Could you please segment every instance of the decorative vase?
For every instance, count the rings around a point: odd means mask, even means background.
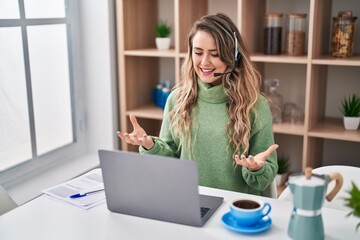
[[[281,174],[277,174],[276,177],[276,182],[277,186],[284,186],[288,176],[288,173],[285,173]]]
[[[157,49],[162,50],[166,50],[170,48],[171,40],[171,38],[167,37],[168,38],[163,38],[157,37],[156,39],[156,43]]]
[[[358,127],[360,122],[360,117],[345,117],[344,115],[344,125],[345,129],[350,130],[357,130]]]

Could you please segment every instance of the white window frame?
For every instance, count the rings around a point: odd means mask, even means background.
[[[97,150],[101,148],[114,149],[118,148],[119,143],[115,133],[118,128],[118,115],[116,69],[116,58],[114,12],[114,0],[101,1],[93,0],[70,0],[72,5],[68,10],[71,36],[71,41],[69,45],[72,49],[69,55],[71,64],[70,73],[73,80],[72,87],[73,87],[72,100],[75,104],[74,119],[74,143],[44,155],[0,173],[0,184],[9,189],[13,189],[29,180],[45,174],[60,168],[70,170],[72,174],[65,174],[55,180],[40,184],[41,187],[33,188],[35,192],[46,186],[51,186],[55,181],[64,180],[98,165]],[[62,166],[74,164],[78,161],[81,166],[68,168]],[[90,104],[100,101],[104,105],[96,106]],[[95,35],[100,39],[89,39]],[[105,64],[94,63],[95,57],[97,62]],[[101,35],[97,33],[105,32]],[[102,79],[97,78],[101,75]]]

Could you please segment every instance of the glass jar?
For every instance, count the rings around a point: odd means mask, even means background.
[[[307,15],[308,14],[304,14],[298,13],[300,14],[288,14],[288,26],[286,40],[286,46],[285,50],[286,54],[295,56],[299,56],[304,55],[305,47],[305,19]]]
[[[294,103],[290,102],[286,102],[283,107],[283,122],[293,124],[303,124],[304,120],[304,113],[300,107],[299,107]]]
[[[270,101],[270,110],[272,114],[273,122],[274,123],[281,123],[282,121],[282,95],[279,94],[277,90],[277,87],[270,87],[268,97]]]
[[[295,112],[297,107],[295,103],[290,102],[286,102],[283,107],[283,112],[282,110],[283,118],[283,122],[288,123],[292,123],[293,121],[293,116]]]
[[[281,13],[267,13],[266,15],[265,13],[264,34],[264,54],[272,55],[276,55],[281,54],[281,50],[282,28],[282,18],[283,14]]]
[[[355,21],[358,17],[353,17],[351,11],[338,11],[338,17],[333,17],[332,33],[331,44],[331,52],[332,56],[337,57],[351,57],[353,52],[354,39],[355,33]]]
[[[269,105],[273,120],[273,123],[281,123],[282,121],[282,96],[278,91],[279,86],[281,82],[277,79],[266,79],[265,82],[266,91],[267,97],[269,101]]]

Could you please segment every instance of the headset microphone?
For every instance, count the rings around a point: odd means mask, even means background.
[[[223,75],[229,74],[233,72],[236,67],[236,63],[240,60],[241,56],[237,49],[238,43],[237,45],[237,41],[236,32],[233,32],[234,38],[234,43],[235,47],[234,52],[234,66],[231,71],[226,72],[222,73],[214,73],[213,76],[216,77]]]
[[[228,74],[233,73],[231,72],[235,69],[231,69],[233,70],[228,72],[220,73],[214,73],[213,76],[216,77],[223,75],[224,75]]]

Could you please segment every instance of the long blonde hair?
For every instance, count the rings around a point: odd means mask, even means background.
[[[250,116],[251,110],[257,101],[260,90],[260,75],[256,70],[250,59],[248,52],[237,28],[230,18],[221,12],[215,15],[207,15],[196,21],[188,37],[188,51],[181,68],[181,80],[175,88],[177,92],[173,110],[169,113],[172,130],[180,139],[179,149],[186,143],[191,152],[191,135],[190,128],[192,123],[191,114],[192,110],[196,104],[198,91],[197,80],[197,75],[194,69],[192,58],[193,50],[193,39],[198,30],[206,31],[214,37],[220,58],[228,67],[228,71],[232,70],[231,74],[223,75],[223,79],[222,83],[225,93],[228,98],[227,108],[229,116],[229,120],[227,124],[227,135],[229,139],[227,149],[231,146],[237,154],[246,154],[249,148],[249,144],[251,125]],[[240,55],[240,60],[236,62],[235,50],[235,41],[237,41],[237,50]],[[236,38],[234,37],[235,32]]]

